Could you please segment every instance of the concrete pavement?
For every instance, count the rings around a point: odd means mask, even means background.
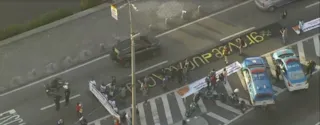
[[[63,112],[55,113],[52,108],[42,111],[39,109],[53,103],[50,100],[38,93],[44,93],[41,85],[37,86],[33,86],[29,88],[21,90],[17,92],[1,97],[1,102],[6,102],[6,104],[2,105],[0,111],[6,111],[13,108],[19,113],[24,120],[30,124],[49,124],[54,122],[59,117],[64,117],[72,122],[75,120],[74,115],[74,105],[76,101],[82,101],[85,106],[85,115],[90,114],[88,119],[95,119],[107,113],[103,108],[101,108],[99,103],[95,101],[92,101],[96,99],[88,92],[87,87],[87,80],[92,76],[101,76],[101,78],[97,78],[98,80],[102,80],[106,81],[110,75],[110,71],[116,71],[108,68],[114,67],[111,63],[105,63],[110,62],[106,59],[105,61],[101,61],[93,63],[82,68],[79,68],[64,75],[64,78],[71,80],[73,93],[72,96],[79,93],[81,94],[80,98],[74,98],[72,105],[68,108],[63,108]],[[163,56],[144,63],[152,65],[150,61],[155,63],[163,61],[160,59],[167,59],[171,62],[174,62],[180,58],[186,57],[195,52],[202,49],[202,48],[195,49],[184,47],[188,49],[182,49],[180,45],[190,46],[191,42],[188,44],[182,42],[184,41],[179,41],[180,38],[173,41],[177,41],[176,46],[173,46],[173,48],[180,48],[182,50],[172,49],[168,49],[167,48],[168,52],[164,54],[170,56],[163,57]],[[269,39],[268,42],[263,42],[259,48],[259,44],[256,45],[250,50],[260,52],[261,48],[266,45],[270,46]],[[208,68],[204,68],[203,73],[194,72],[192,75],[197,79],[201,77],[208,72]],[[163,46],[170,46],[173,40],[163,39],[161,39],[167,35],[164,35],[159,39],[163,41]],[[32,116],[28,115],[30,111],[39,111],[39,114],[36,116]],[[126,108],[131,101],[127,101],[125,105],[121,105],[119,102],[120,107]],[[159,91],[152,91],[156,93],[150,94],[151,97],[158,94],[164,91]],[[215,62],[216,67],[221,67],[222,63],[218,65],[219,62]],[[254,4],[248,4],[247,7],[254,7]],[[313,32],[310,32],[300,37],[304,37]],[[180,85],[172,85],[172,89]],[[120,71],[119,76],[125,77],[120,73],[125,73]],[[275,14],[269,17],[278,16],[278,14]],[[259,27],[266,24],[261,24],[255,27]],[[152,69],[149,71],[144,72],[149,74],[152,70]],[[219,37],[215,36],[215,39],[222,39]],[[278,44],[279,46],[275,45],[274,48],[282,46]],[[160,89],[157,87],[153,88],[153,90]],[[307,18],[313,18],[314,14]],[[220,44],[217,40],[215,44]],[[275,43],[280,43],[276,41],[272,41]],[[231,30],[230,34],[235,30]],[[228,36],[228,33],[223,35]],[[12,100],[13,97],[17,100]],[[189,51],[194,50],[193,53]],[[107,68],[100,68],[102,67],[109,67]],[[270,51],[269,49],[264,52]],[[302,12],[308,12],[307,10]],[[27,95],[23,93],[29,93]],[[48,116],[52,118],[50,120]],[[37,117],[37,120],[33,119]],[[262,16],[266,16],[261,14],[260,14]],[[242,15],[237,15],[240,17]],[[39,117],[41,120],[39,121]]]

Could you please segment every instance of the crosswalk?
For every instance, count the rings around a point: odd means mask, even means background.
[[[171,125],[180,121],[185,118],[185,113],[189,106],[192,100],[193,96],[190,96],[184,99],[182,99],[175,89],[174,91],[168,92],[153,98],[149,100],[147,104],[139,103],[138,106],[139,113],[138,122],[142,125]],[[218,125],[226,125],[243,115],[240,110],[236,108],[231,105],[223,103],[218,100],[214,102],[209,100],[200,99],[199,103],[199,108],[195,111],[194,115],[201,115],[212,124],[214,123]],[[300,58],[300,60],[304,65],[307,60],[315,60],[319,65],[319,47],[319,41],[320,33],[313,36],[305,39],[292,44],[282,48],[289,48],[293,49]],[[235,87],[232,83],[232,81],[240,81],[244,84],[241,73],[238,72],[228,77],[229,81],[225,84],[223,86],[228,94],[229,95]],[[111,116],[107,116],[91,122],[89,125],[111,125],[113,124]],[[266,61],[270,67],[270,72],[274,78],[275,77],[274,66],[271,57],[272,52],[261,55]],[[277,94],[281,93],[286,90],[284,83],[274,83],[273,88]],[[241,97],[248,105],[248,97]],[[320,66],[317,66],[317,70],[320,70]],[[245,91],[245,85],[241,88]]]

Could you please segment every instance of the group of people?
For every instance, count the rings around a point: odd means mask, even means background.
[[[312,74],[315,70],[316,66],[316,62],[312,60],[311,60],[309,61],[308,61],[305,72],[305,75],[309,76],[310,79],[312,76]],[[281,65],[276,65],[275,70],[276,74],[276,78],[279,82],[280,78],[281,72],[284,72],[285,74],[286,70],[282,67],[279,66]]]

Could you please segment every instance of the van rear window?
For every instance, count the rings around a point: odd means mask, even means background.
[[[273,95],[270,93],[266,93],[262,94],[256,94],[256,98],[259,99],[261,99],[272,98]]]

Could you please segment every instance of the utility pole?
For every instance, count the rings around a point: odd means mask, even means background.
[[[131,6],[132,8],[131,2],[132,1],[128,0],[129,8],[129,15],[130,31],[131,47],[131,72],[132,76],[131,74],[132,80],[131,79],[132,83],[132,112],[131,110],[132,116],[131,114],[132,118],[131,120],[132,125],[136,125],[136,83],[135,85],[136,81],[135,68],[136,68],[135,61],[135,44],[133,36],[134,35],[133,32],[132,19],[132,15]]]

